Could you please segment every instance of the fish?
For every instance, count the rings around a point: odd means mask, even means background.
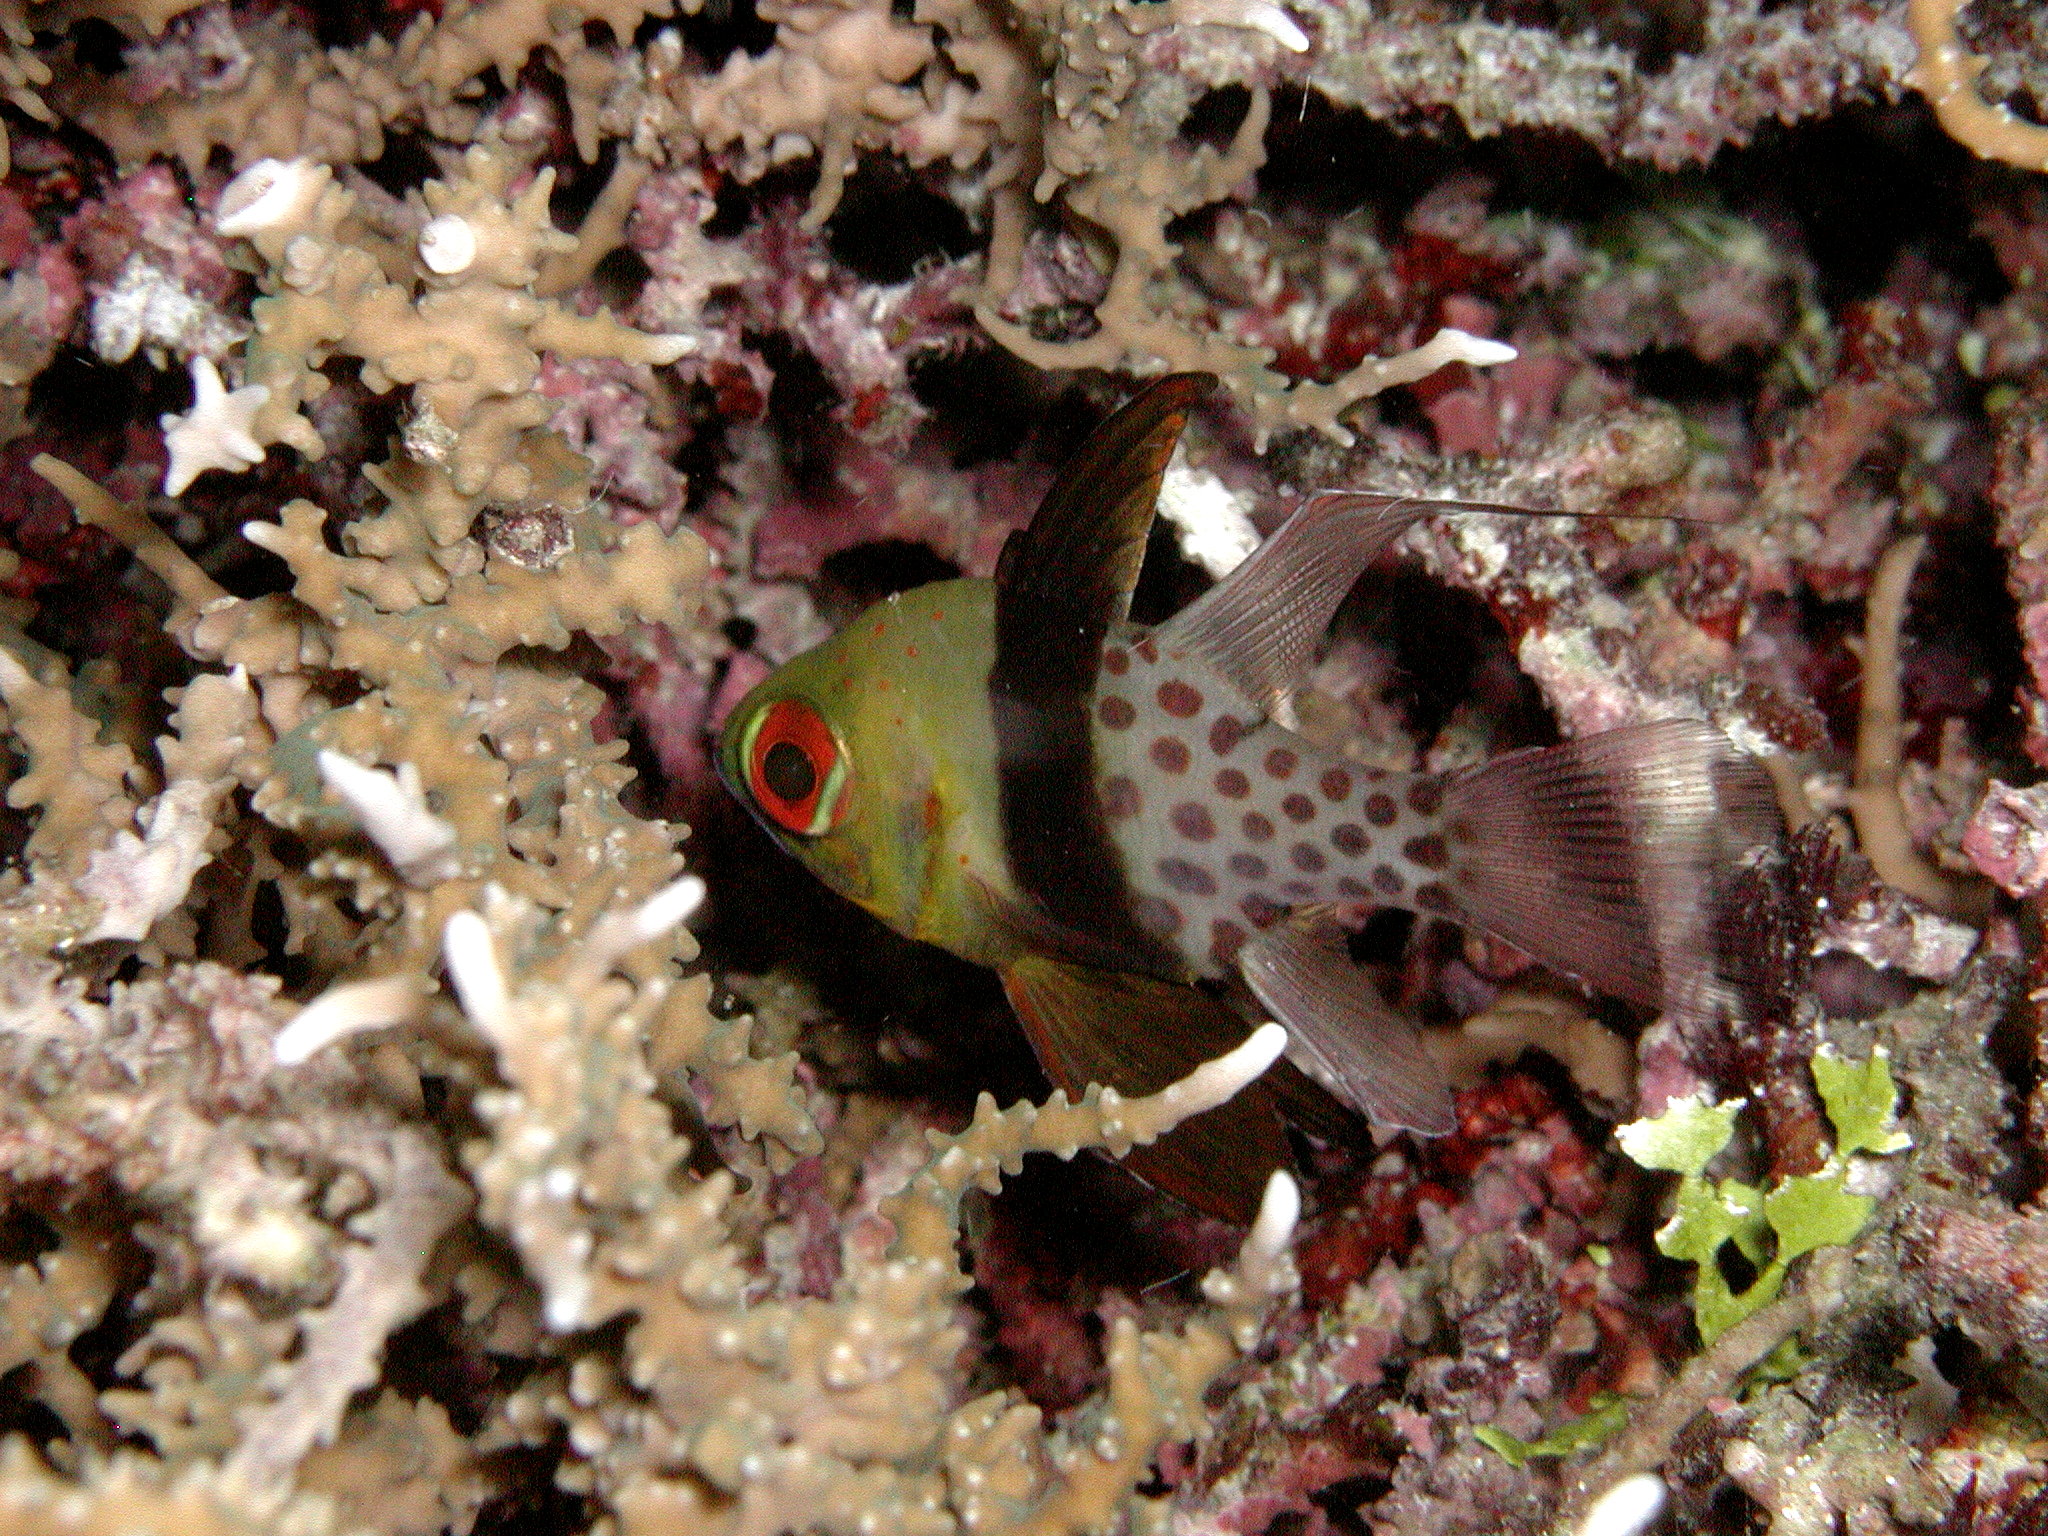
[[[1271,1172],[1292,1162],[1287,1123],[1327,1138],[1355,1137],[1359,1121],[1436,1136],[1454,1129],[1453,1098],[1417,1032],[1350,959],[1348,938],[1372,911],[1391,906],[1467,925],[1615,998],[1668,1012],[1708,1009],[1741,980],[1732,931],[1742,870],[1773,848],[1784,832],[1768,774],[1707,721],[1667,719],[1506,754],[1447,774],[1382,771],[1323,752],[1280,722],[1336,611],[1362,571],[1423,517],[1526,510],[1344,490],[1315,493],[1230,575],[1157,627],[1133,624],[1128,611],[1167,461],[1213,376],[1176,373],[1153,383],[1093,432],[1000,554],[993,577],[937,581],[889,597],[759,682],[727,716],[716,753],[720,777],[771,836],[827,885],[903,934],[995,970],[1049,1079],[1072,1095],[1097,1082],[1129,1095],[1154,1092],[1243,1040],[1257,1019],[1277,1018],[1291,1037],[1286,1058],[1239,1096],[1125,1158],[1135,1173],[1201,1210],[1245,1222]]]

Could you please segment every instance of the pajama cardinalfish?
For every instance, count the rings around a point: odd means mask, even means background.
[[[1737,870],[1781,832],[1767,775],[1708,723],[1672,720],[1610,732],[1448,773],[1379,772],[1325,753],[1274,721],[1275,706],[1306,670],[1335,610],[1365,566],[1424,515],[1514,510],[1341,491],[1317,494],[1223,582],[1156,629],[1127,618],[1163,471],[1189,411],[1215,382],[1202,374],[1160,380],[1097,430],[1001,556],[994,578],[941,581],[891,597],[760,683],[728,717],[719,749],[721,775],[780,843],[830,886],[905,934],[996,969],[1048,1075],[1072,1094],[1097,1081],[1132,1095],[1155,1090],[1244,1039],[1251,1018],[1276,1017],[1291,1033],[1288,1057],[1246,1092],[1127,1159],[1137,1172],[1200,1208],[1244,1220],[1270,1173],[1290,1160],[1284,1118],[1324,1136],[1356,1131],[1355,1116],[1432,1135],[1453,1128],[1448,1089],[1417,1035],[1347,956],[1346,935],[1372,909],[1390,906],[1450,919],[1497,937],[1604,993],[1663,1010],[1711,1007],[1732,976],[1723,941]]]

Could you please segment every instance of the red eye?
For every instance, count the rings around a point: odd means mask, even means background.
[[[749,728],[744,748],[749,790],[758,805],[781,827],[812,837],[830,829],[843,816],[846,767],[830,728],[814,709],[797,699],[782,699],[767,707]]]

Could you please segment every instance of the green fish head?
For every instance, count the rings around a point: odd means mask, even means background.
[[[720,777],[778,843],[833,889],[905,933],[978,959],[977,912],[991,886],[1005,885],[987,681],[993,650],[992,589],[982,580],[935,583],[877,603],[830,640],[781,666],[742,699],[723,726],[718,752]]]

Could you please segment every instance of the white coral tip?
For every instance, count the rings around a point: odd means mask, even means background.
[[[1223,1104],[1266,1071],[1286,1051],[1289,1035],[1284,1027],[1272,1021],[1259,1026],[1242,1044],[1224,1055],[1206,1062],[1164,1091],[1173,1097],[1174,1110],[1183,1120]]]
[[[1475,367],[1493,366],[1515,359],[1520,354],[1514,346],[1494,339],[1479,337],[1459,329],[1446,327],[1440,330],[1425,347],[1440,353],[1442,362],[1462,362]]]
[[[1182,25],[1218,25],[1262,32],[1290,51],[1307,52],[1311,45],[1309,38],[1286,11],[1266,0],[1174,0],[1174,16]]]
[[[459,215],[447,214],[433,219],[424,226],[417,241],[420,261],[432,272],[442,275],[453,275],[466,271],[475,262],[478,246],[475,228]]]
[[[1577,1536],[1641,1536],[1661,1514],[1667,1501],[1667,1487],[1656,1474],[1644,1472],[1624,1478],[1601,1494],[1588,1509],[1577,1529]]]
[[[1247,27],[1264,32],[1289,51],[1300,53],[1308,51],[1311,45],[1309,38],[1287,12],[1277,6],[1254,3],[1246,6],[1243,22]]]
[[[634,942],[644,942],[659,937],[685,921],[699,908],[706,894],[706,883],[696,875],[684,875],[654,894],[630,914],[630,929]]]
[[[298,1065],[326,1046],[351,1035],[404,1023],[416,1014],[422,997],[418,980],[409,974],[400,974],[334,985],[298,1012],[277,1036],[273,1044],[273,1056],[280,1066]]]
[[[283,161],[267,157],[252,164],[229,183],[217,200],[214,224],[217,234],[230,237],[248,236],[283,225],[309,205],[332,176],[327,167],[305,159]]]
[[[384,852],[397,873],[411,885],[428,886],[451,877],[457,865],[451,853],[457,839],[454,827],[429,809],[416,766],[402,763],[395,774],[365,766],[337,752],[322,749],[317,760],[324,781],[347,806],[367,836]]]
[[[1257,1215],[1245,1241],[1241,1259],[1269,1265],[1286,1252],[1291,1244],[1301,1211],[1301,1193],[1295,1178],[1286,1169],[1277,1169],[1270,1175]]]
[[[691,335],[677,333],[649,335],[648,355],[651,362],[658,366],[669,364],[698,351],[699,341]]]
[[[163,488],[166,495],[177,496],[202,472],[217,468],[237,473],[263,461],[267,450],[253,435],[256,415],[271,396],[267,385],[249,385],[228,392],[213,362],[203,355],[192,358],[190,368],[194,389],[193,407],[185,414],[166,413],[159,417],[169,457]]]
[[[444,928],[442,949],[449,976],[466,1016],[477,1029],[496,1043],[509,1038],[511,1008],[506,978],[498,961],[490,932],[481,915],[466,909],[451,914]]]

